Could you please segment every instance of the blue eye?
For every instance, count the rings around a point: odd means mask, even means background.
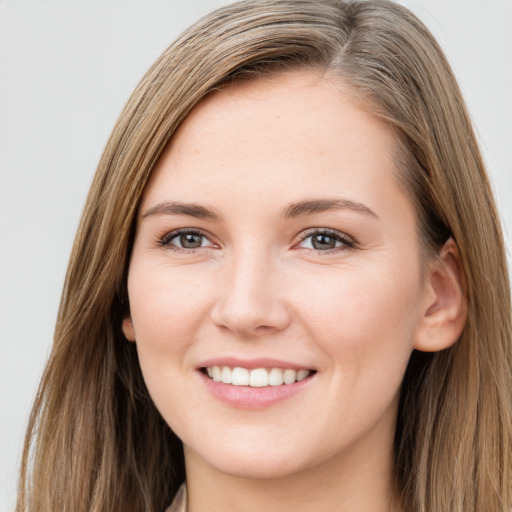
[[[159,241],[162,246],[170,246],[173,248],[180,250],[191,250],[200,248],[213,246],[213,244],[209,241],[207,237],[200,232],[191,230],[184,230],[172,232],[166,235]]]
[[[306,234],[298,246],[302,248],[311,249],[318,251],[330,251],[343,248],[353,248],[354,244],[353,240],[339,232],[328,230],[319,230]]]

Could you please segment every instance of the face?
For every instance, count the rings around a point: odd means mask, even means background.
[[[353,459],[368,462],[369,454],[391,453],[400,384],[419,330],[425,302],[415,212],[409,199],[399,187],[393,157],[393,137],[386,126],[347,99],[335,83],[311,73],[299,72],[237,84],[208,96],[184,121],[159,161],[144,194],[139,214],[128,279],[130,314],[122,325],[127,338],[136,342],[143,375],[157,408],[184,444],[186,457],[230,474],[252,477],[276,477]]]

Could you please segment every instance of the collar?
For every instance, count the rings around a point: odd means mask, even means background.
[[[178,490],[171,504],[164,512],[187,512],[187,494],[186,485],[187,484],[183,483]]]

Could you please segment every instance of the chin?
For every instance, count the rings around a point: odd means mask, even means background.
[[[210,464],[219,472],[235,477],[246,479],[281,479],[296,473],[301,472],[295,461],[286,461],[275,460],[272,456],[264,458],[267,460],[236,460],[211,461]]]
[[[292,451],[279,449],[271,446],[265,447],[257,443],[243,445],[239,448],[236,443],[226,441],[217,449],[213,449],[203,450],[199,449],[193,450],[189,447],[184,448],[187,456],[198,461],[202,460],[215,470],[221,473],[235,477],[251,479],[276,479],[285,477],[298,472],[306,465],[304,460],[300,460],[296,457],[297,450]]]

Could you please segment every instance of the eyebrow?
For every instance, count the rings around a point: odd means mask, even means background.
[[[358,211],[372,216],[378,218],[377,214],[365,205],[361,203],[346,199],[312,199],[290,204],[284,210],[284,218],[295,218],[304,215],[308,215],[332,210],[347,209]]]
[[[150,208],[144,213],[142,214],[141,219],[157,215],[165,214],[170,215],[183,215],[197,218],[206,219],[217,221],[221,218],[212,209],[193,203],[189,203],[170,201],[164,201]]]
[[[283,209],[283,218],[294,218],[305,215],[309,215],[334,210],[345,209],[349,209],[368,214],[378,219],[378,216],[369,208],[361,203],[346,199],[312,199],[290,204]],[[189,203],[173,201],[164,201],[152,207],[142,214],[141,219],[157,215],[181,215],[216,221],[220,221],[220,216],[211,209],[205,206],[194,203]]]

